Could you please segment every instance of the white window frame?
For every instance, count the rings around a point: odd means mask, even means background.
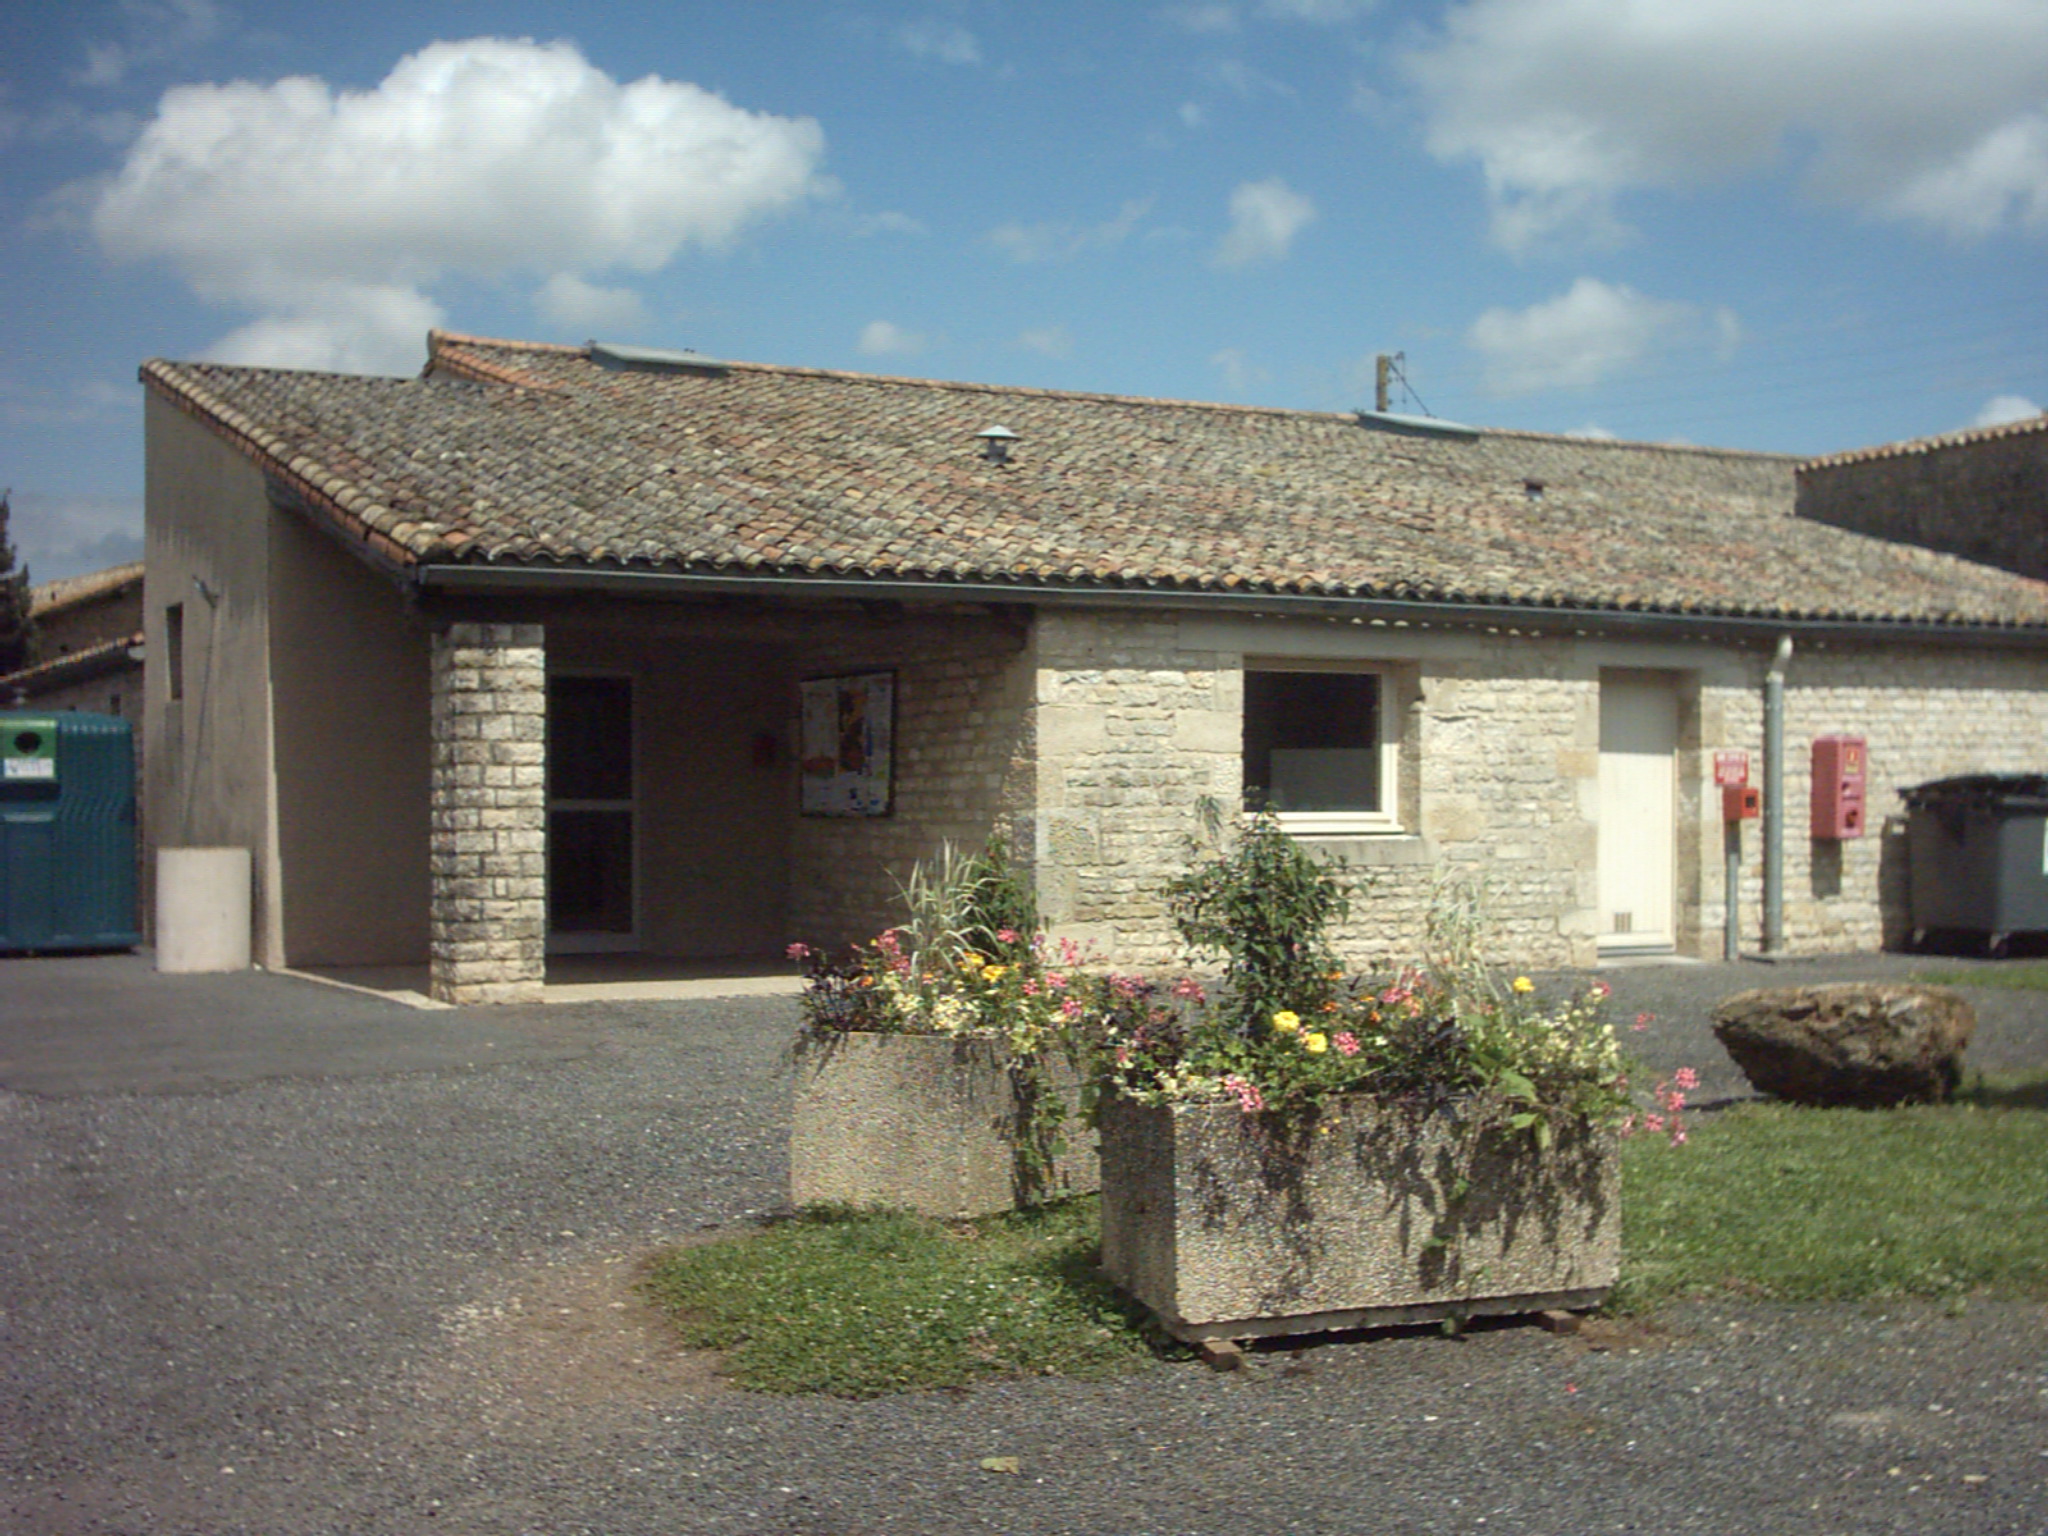
[[[1370,675],[1378,680],[1377,742],[1381,811],[1277,812],[1279,825],[1291,835],[1305,838],[1396,835],[1405,832],[1400,819],[1398,696],[1395,672],[1388,663],[1317,658],[1246,656],[1242,668],[1244,674],[1284,672],[1294,673]]]

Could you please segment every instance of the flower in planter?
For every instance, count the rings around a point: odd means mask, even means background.
[[[1478,896],[1466,888],[1442,887],[1433,906],[1423,963],[1375,978],[1348,975],[1330,948],[1325,927],[1346,911],[1348,897],[1336,872],[1316,862],[1265,813],[1251,817],[1233,843],[1168,885],[1169,906],[1191,950],[1222,954],[1226,984],[1217,998],[1186,982],[1110,1010],[1105,1017],[1107,1089],[1143,1104],[1218,1099],[1306,1125],[1339,1096],[1364,1095],[1430,1110],[1453,1109],[1464,1122],[1528,1133],[1541,1146],[1569,1124],[1619,1126],[1631,1110],[1619,1047],[1600,1010],[1608,989],[1598,983],[1579,996],[1546,1005],[1528,975],[1499,972],[1480,956]]]

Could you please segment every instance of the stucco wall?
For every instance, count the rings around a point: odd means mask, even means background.
[[[241,846],[251,848],[255,882],[253,954],[268,965],[284,962],[274,814],[269,677],[269,505],[261,476],[247,460],[186,415],[152,395],[146,398],[146,545],[149,574],[146,618],[145,819],[152,851],[159,846]],[[184,605],[183,699],[171,700],[164,613],[171,602]],[[145,913],[153,920],[154,900],[145,898]]]
[[[1033,792],[1032,681],[1022,617],[908,615],[889,623],[821,627],[794,655],[799,676],[892,668],[897,672],[894,813],[886,818],[799,817],[793,837],[789,927],[791,937],[832,947],[865,938],[902,917],[896,884],[919,858],[930,858],[946,840],[971,853],[996,834],[1015,841],[1012,828],[1027,818]]]
[[[1033,644],[1040,796],[1035,843],[1040,895],[1049,919],[1120,965],[1158,969],[1184,959],[1159,892],[1185,866],[1203,795],[1233,807],[1240,797],[1242,673],[1245,656],[1374,663],[1384,668],[1394,698],[1401,763],[1397,835],[1309,840],[1368,881],[1338,939],[1355,964],[1414,957],[1437,877],[1466,876],[1483,884],[1496,952],[1518,966],[1588,965],[1597,957],[1600,684],[1603,671],[1647,672],[1667,679],[1677,699],[1675,943],[1679,953],[1715,958],[1723,949],[1724,829],[1712,755],[1719,747],[1748,750],[1753,782],[1761,783],[1763,652],[1730,646],[1428,632],[1336,623],[1045,613]],[[2048,766],[2048,660],[1960,648],[1840,647],[1795,655],[1787,690],[1786,948],[1794,953],[1874,948],[1904,921],[1901,839],[1886,824],[1900,787],[1953,773]],[[1823,733],[1863,734],[1870,740],[1872,836],[1816,845],[1808,838],[1809,744]],[[1760,947],[1762,834],[1753,820],[1742,829],[1740,946]]]
[[[417,964],[428,959],[429,746],[427,634],[396,586],[295,513],[279,509],[270,516],[270,666],[274,695],[279,858],[286,959],[293,965]]]
[[[1796,510],[1799,516],[1893,540],[1915,543],[2039,578],[2048,578],[2048,429],[2035,428],[1967,441],[1805,466],[1798,474]]]

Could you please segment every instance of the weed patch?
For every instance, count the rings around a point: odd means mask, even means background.
[[[1155,1330],[1094,1271],[1099,1231],[1098,1203],[1091,1198],[968,1223],[944,1223],[899,1213],[820,1208],[736,1239],[672,1252],[660,1259],[646,1287],[671,1312],[687,1345],[726,1351],[726,1372],[742,1386],[774,1392],[821,1392],[854,1397],[962,1385],[994,1377],[1034,1374],[1097,1377],[1130,1369],[1164,1349]]]

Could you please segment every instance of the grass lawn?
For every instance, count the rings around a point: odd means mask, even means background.
[[[1782,1299],[1849,1299],[1893,1295],[1954,1296],[1978,1289],[2005,1295],[2048,1295],[2048,1077],[2002,1080],[1970,1088],[1953,1105],[1865,1111],[1754,1103],[1694,1120],[1691,1141],[1681,1148],[1645,1135],[1624,1148],[1624,1282],[1614,1304],[1638,1308],[1675,1295],[1726,1291]]]
[[[1725,1293],[1789,1300],[1849,1300],[1874,1297],[2048,1296],[2048,1074],[1973,1086],[1955,1104],[1873,1112],[1754,1103],[1695,1118],[1687,1145],[1639,1135],[1624,1146],[1624,1276],[1610,1306],[1636,1312],[1680,1296]],[[1031,1373],[1091,1377],[1124,1370],[1175,1348],[1094,1273],[1099,1208],[1093,1199],[971,1223],[943,1223],[897,1214],[822,1210],[662,1257],[647,1287],[673,1313],[685,1344],[726,1351],[726,1370],[740,1384],[762,1390],[866,1396]]]
[[[2022,990],[2048,990],[2048,960],[2037,960],[1963,969],[1934,968],[1914,973],[1913,981],[1934,985]]]

